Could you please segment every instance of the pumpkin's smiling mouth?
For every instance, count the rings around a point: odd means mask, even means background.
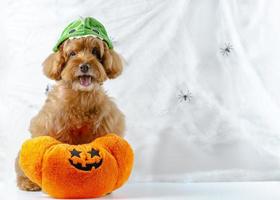
[[[96,169],[101,166],[103,159],[102,159],[98,162],[90,163],[86,163],[86,164],[85,168],[84,165],[83,167],[81,163],[74,164],[74,163],[70,158],[69,160],[70,164],[76,168],[77,169],[84,171],[92,171],[90,170],[94,167]]]
[[[71,165],[77,169],[84,171],[89,171],[94,167],[96,169],[101,166],[103,160],[99,153],[99,150],[97,150],[93,148],[89,151],[86,153],[90,154],[91,158],[98,156],[100,158],[101,158],[98,162],[86,163],[86,164],[84,167],[81,163],[77,162],[76,165],[72,159],[71,159],[72,157],[76,157],[81,158],[80,155],[82,152],[83,151],[79,151],[74,148],[74,149],[70,151],[71,155],[71,158],[69,159],[68,159]]]

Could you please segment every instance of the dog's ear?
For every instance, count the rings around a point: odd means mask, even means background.
[[[43,65],[43,70],[45,75],[49,78],[55,80],[60,80],[61,78],[61,74],[65,61],[64,56],[63,58],[62,54],[60,49],[58,52],[50,54],[45,60],[42,65]]]
[[[103,61],[103,65],[106,72],[108,78],[112,79],[115,78],[121,74],[123,68],[123,64],[121,59],[119,55],[113,50],[111,49],[105,48],[105,50],[104,55],[102,59]]]

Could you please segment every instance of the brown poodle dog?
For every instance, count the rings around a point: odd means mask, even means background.
[[[77,39],[67,40],[60,46],[59,51],[50,55],[43,63],[44,71],[46,76],[57,81],[57,83],[49,93],[46,101],[40,112],[31,120],[30,131],[33,137],[45,135],[49,135],[62,142],[72,144],[79,144],[88,143],[96,138],[112,132],[122,136],[124,131],[124,116],[113,101],[107,96],[102,87],[102,83],[107,79],[113,79],[122,73],[122,63],[120,57],[114,50],[110,50],[105,42],[93,37],[89,36]],[[20,189],[24,190],[35,191],[40,190],[39,186],[29,180],[20,169],[16,159],[17,184]]]

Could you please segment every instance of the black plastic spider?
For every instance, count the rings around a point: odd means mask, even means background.
[[[228,56],[231,52],[233,49],[232,45],[229,43],[225,43],[225,48],[220,48],[220,51],[223,55],[224,57],[224,55]]]
[[[178,98],[180,102],[185,101],[190,102],[192,98],[192,94],[188,88],[186,93],[184,93],[181,89],[180,91],[180,95],[179,93]]]

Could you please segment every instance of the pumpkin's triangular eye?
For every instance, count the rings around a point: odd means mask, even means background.
[[[80,156],[81,151],[77,151],[76,149],[72,149],[74,150],[70,151],[71,155],[71,158],[75,156],[77,157],[81,157]]]
[[[90,152],[89,150],[88,152],[91,156],[92,159],[94,156],[101,156],[99,154],[99,150],[96,150],[92,148]]]

